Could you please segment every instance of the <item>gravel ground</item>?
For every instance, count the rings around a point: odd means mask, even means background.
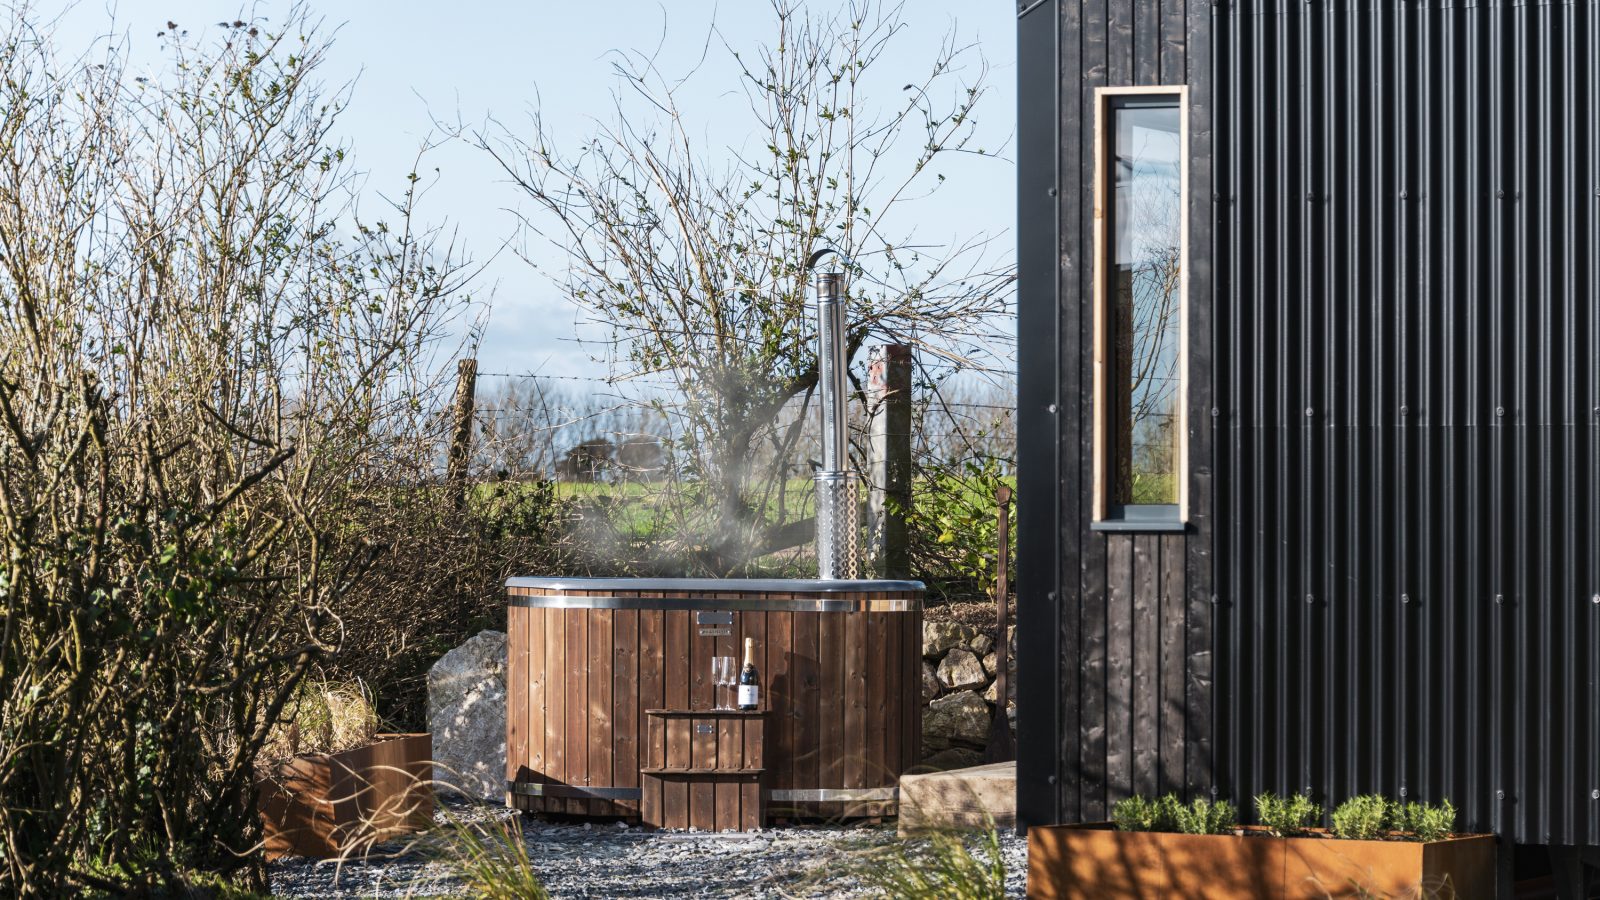
[[[695,897],[784,898],[795,897],[852,897],[867,894],[866,887],[850,872],[871,850],[897,841],[893,826],[802,826],[735,834],[648,831],[615,823],[573,824],[523,818],[524,838],[536,871],[554,897],[616,898]],[[427,897],[465,894],[461,884],[452,881],[444,868],[415,847],[387,844],[365,861],[330,862],[288,857],[269,866],[274,896],[306,898],[357,897]],[[1002,832],[1002,848],[1007,866],[1007,896],[1023,897],[1026,843],[1012,833]],[[448,812],[462,822],[510,815],[506,810],[452,806]]]

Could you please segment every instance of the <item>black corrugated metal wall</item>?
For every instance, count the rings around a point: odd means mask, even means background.
[[[1362,791],[1457,802],[1465,825],[1531,843],[1600,844],[1600,0],[1212,3],[1195,0],[1032,0],[1019,4],[1019,132],[1021,676],[1019,811],[1025,822],[1095,819],[1115,797],[1150,787],[1219,792],[1245,804],[1256,790],[1309,791],[1328,804]],[[1187,537],[1108,536],[1087,529],[1091,97],[1099,84],[1176,84],[1185,77],[1191,89],[1190,441],[1196,524]]]
[[[1536,843],[1600,844],[1600,305],[1600,103],[1600,3],[1433,2],[1291,3],[1228,10],[1215,18],[1215,233],[1217,590],[1220,598],[1217,733],[1218,775],[1231,794],[1306,789],[1330,803],[1367,790],[1458,803],[1466,826]]]

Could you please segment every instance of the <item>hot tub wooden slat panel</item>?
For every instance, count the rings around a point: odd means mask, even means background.
[[[893,784],[899,768],[901,737],[900,714],[904,676],[902,663],[901,634],[896,618],[885,614],[878,614],[881,622],[880,631],[884,636],[885,646],[882,656],[885,670],[884,701],[884,716],[879,726],[884,736],[880,747],[877,778],[880,784]]]
[[[588,786],[588,662],[587,647],[588,625],[592,617],[591,612],[586,610],[564,610],[566,646],[564,657],[568,698],[566,709],[566,738],[565,757],[567,774],[566,783],[575,786]],[[568,799],[565,810],[570,814],[587,815],[589,811],[588,801],[581,799]]]
[[[691,614],[686,611],[667,611],[664,618],[665,639],[664,672],[664,706],[672,708],[687,708],[689,701],[689,633]],[[662,784],[664,820],[670,827],[682,827],[687,821],[688,804],[687,785],[679,780]],[[688,766],[687,733],[677,734],[669,728],[667,742],[669,766]]]
[[[719,831],[740,829],[739,806],[740,783],[732,780],[720,779],[713,783],[715,795],[715,827]]]
[[[517,770],[519,780],[542,781],[546,767],[544,745],[547,730],[544,713],[546,678],[544,669],[546,648],[545,644],[544,609],[525,609],[523,618],[524,636],[528,643],[528,660],[529,676],[527,688],[528,699],[524,709],[514,712],[508,708],[508,715],[519,715],[528,734],[526,758],[519,760],[508,759],[508,767]],[[531,797],[517,797],[517,804],[521,809],[538,811],[543,808]]]
[[[544,781],[548,767],[548,723],[547,715],[550,680],[548,676],[546,659],[548,651],[547,624],[547,610],[528,609],[523,621],[529,649],[528,660],[529,669],[528,704],[521,716],[527,735],[528,754],[526,758],[534,780]],[[523,808],[543,810],[543,803],[532,798],[524,798],[529,804]]]
[[[717,631],[724,631],[728,633],[699,638],[708,645],[710,657],[724,656],[732,658],[736,668],[742,663],[742,644],[737,633],[738,614],[733,617],[733,624],[727,625],[708,626]],[[708,705],[713,708],[721,702],[736,703],[736,692],[732,694],[724,689],[717,686],[710,670],[709,658],[705,668],[709,686]]]
[[[650,721],[644,711],[655,708],[661,708],[665,705],[664,682],[664,612],[656,610],[641,610],[639,616],[639,679],[637,717],[639,734],[647,735]],[[654,743],[646,743],[645,748],[655,747]],[[660,765],[659,760],[649,764]]]
[[[794,614],[789,612],[771,612],[767,614],[768,642],[767,662],[762,675],[772,694],[768,707],[774,711],[773,727],[769,737],[775,737],[772,759],[774,764],[770,786],[774,789],[788,789],[794,786],[794,727],[793,708],[796,701],[791,680],[793,620]]]
[[[610,610],[596,610],[590,617],[588,641],[588,666],[587,670],[589,711],[587,784],[604,786],[617,784],[612,764],[614,735],[611,691],[614,660],[613,628],[614,612]],[[608,800],[589,800],[590,813],[596,815],[619,815]]]
[[[686,611],[668,611],[665,615],[665,632],[664,681],[665,688],[664,707],[679,709],[689,708],[689,638],[690,614]]]
[[[818,751],[820,731],[819,724],[822,701],[818,668],[818,620],[821,613],[793,613],[792,675],[793,715],[793,784],[798,785],[816,784],[819,776]]]
[[[638,632],[640,612],[635,610],[618,610],[613,615],[613,678],[612,683],[613,763],[613,784],[619,787],[637,787],[640,763],[638,746],[639,708],[639,655]],[[638,802],[630,801],[613,801],[614,812],[620,815],[633,815],[638,813]]]
[[[666,720],[647,716],[645,721],[648,735],[645,756],[649,768],[657,769],[666,767]],[[641,810],[647,809],[658,810],[663,809],[662,784],[661,779],[642,779],[641,787],[644,792],[641,799]]]
[[[544,616],[546,655],[545,669],[546,677],[546,781],[550,783],[566,783],[567,775],[565,746],[566,724],[566,709],[568,698],[566,663],[566,613],[561,610],[547,609]],[[566,812],[565,800],[541,799],[542,808],[548,812]]]
[[[865,787],[881,786],[887,767],[882,753],[886,743],[886,724],[888,713],[888,670],[885,641],[886,633],[884,613],[866,613],[867,631],[874,646],[868,647],[866,689],[866,734],[863,749]]]
[[[691,728],[690,742],[691,746],[690,767],[697,769],[716,769],[718,765],[718,739],[719,721],[709,718],[677,719]],[[705,779],[691,779],[689,786],[691,823],[715,823],[715,783]]]
[[[844,744],[844,788],[865,787],[866,737],[866,680],[868,672],[868,655],[865,614],[848,612],[844,616],[846,625],[846,655],[847,663],[844,702],[845,739]]]
[[[922,661],[922,616],[920,612],[902,617],[902,644],[906,677],[902,702],[908,713],[901,716],[903,730],[901,772],[909,770],[920,762],[922,702],[921,691]]]
[[[845,737],[844,733],[846,666],[845,640],[846,624],[844,616],[836,614],[820,615],[818,654],[821,676],[819,719],[821,726],[818,740],[819,754],[819,785],[843,785]]]
[[[906,626],[908,616],[891,617],[890,627],[894,629],[898,638],[899,655],[894,658],[899,668],[898,690],[893,701],[901,712],[894,723],[899,735],[896,745],[896,752],[891,758],[895,771],[903,771],[907,768],[906,759],[908,754],[909,730],[909,705],[911,688],[914,683],[920,696],[920,664],[915,671],[906,659],[914,653],[920,659],[920,642],[914,651],[909,641],[909,632]]]
[[[689,697],[687,709],[706,709],[713,705],[712,696],[714,692],[710,676],[711,659],[715,650],[714,640],[699,635],[700,626],[694,614],[689,614],[690,618],[688,636],[688,667]]]
[[[529,758],[524,745],[525,719],[519,714],[527,708],[526,643],[519,645],[514,636],[522,629],[525,617],[522,610],[511,608],[507,614],[507,633],[508,637],[506,682],[507,724],[506,780],[517,780],[520,775],[518,767]],[[450,773],[441,771],[438,776],[443,779],[451,778]]]

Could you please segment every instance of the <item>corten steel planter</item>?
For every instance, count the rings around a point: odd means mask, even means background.
[[[274,775],[258,781],[258,803],[263,822],[263,838],[267,859],[293,855],[327,858],[404,833],[419,831],[431,826],[433,815],[431,734],[378,734],[372,744],[337,753],[304,755],[282,764]]]
[[[1248,828],[1246,834],[1212,835],[1117,831],[1110,823],[1038,826],[1029,829],[1027,896],[1031,898],[1149,898],[1178,897],[1237,898],[1313,898],[1375,896],[1401,898],[1443,896],[1465,899],[1493,897],[1495,887],[1496,838],[1492,835],[1459,836],[1435,842],[1342,840],[1318,831],[1305,837],[1279,838]]]

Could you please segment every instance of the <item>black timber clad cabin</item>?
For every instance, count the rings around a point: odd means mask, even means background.
[[[1462,829],[1496,832],[1520,844],[1600,847],[1600,0],[1236,0],[1023,0],[1018,7],[1020,682],[1018,814],[1025,823],[1104,820],[1113,801],[1132,792],[1227,796],[1247,811],[1254,792],[1307,790],[1327,805],[1361,792],[1457,803]]]

